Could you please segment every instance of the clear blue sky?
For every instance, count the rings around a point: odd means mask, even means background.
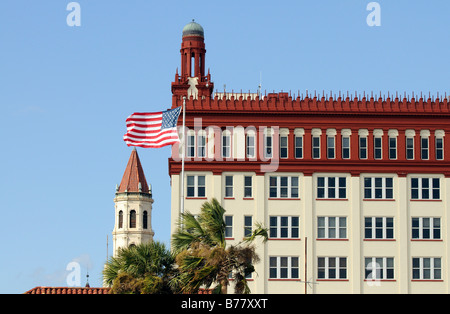
[[[101,271],[106,258],[106,237],[110,237],[109,254],[112,253],[112,232],[114,225],[114,185],[119,184],[131,151],[122,140],[126,117],[134,112],[159,111],[171,107],[170,85],[180,64],[181,29],[194,18],[205,28],[207,54],[206,63],[217,89],[256,91],[262,73],[263,91],[308,91],[395,92],[449,93],[450,0],[421,1],[415,0],[377,1],[381,7],[381,27],[370,27],[366,24],[368,0],[288,1],[217,1],[81,0],[81,27],[69,27],[66,23],[68,0],[1,0],[0,5],[0,127],[2,138],[0,161],[0,293],[22,293],[36,286],[66,286],[66,265],[75,260],[82,266],[81,285],[85,284],[85,274],[89,270],[91,286],[101,286]],[[153,186],[154,203],[152,220],[156,240],[170,243],[170,181],[167,170],[170,147],[159,149],[138,149],[147,179]]]

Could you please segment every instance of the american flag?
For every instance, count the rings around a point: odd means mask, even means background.
[[[127,132],[124,136],[124,140],[128,146],[136,146],[146,148],[158,148],[180,142],[177,131],[177,121],[182,107],[177,107],[177,108],[163,112],[147,113],[134,113],[126,119]]]

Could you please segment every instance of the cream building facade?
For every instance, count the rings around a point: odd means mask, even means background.
[[[389,95],[326,95],[306,92],[302,94],[280,93],[214,93],[210,73],[205,75],[204,32],[200,25],[189,23],[183,35],[181,54],[181,74],[176,73],[172,88],[172,109],[184,105],[186,130],[180,130],[183,146],[174,146],[169,164],[172,192],[171,201],[172,233],[176,230],[182,202],[185,210],[197,214],[203,202],[216,198],[226,210],[227,242],[231,244],[241,241],[250,228],[259,222],[269,229],[270,237],[267,243],[258,243],[257,250],[261,259],[252,278],[248,278],[252,293],[318,293],[450,293],[448,229],[450,225],[448,196],[450,192],[450,104],[447,98],[400,97]],[[196,85],[198,97],[186,97],[191,76],[199,77]],[[185,150],[184,186],[181,186],[182,165],[180,153]]]

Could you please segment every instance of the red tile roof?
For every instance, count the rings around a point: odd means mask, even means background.
[[[102,288],[80,287],[36,287],[24,293],[26,294],[70,294],[74,295],[87,294],[109,294],[111,288]],[[211,289],[199,289],[198,294],[212,294],[213,290]]]
[[[133,149],[121,182],[119,188],[117,192],[119,193],[130,192],[136,192],[149,193],[149,187],[147,183],[141,163],[136,149]],[[139,189],[139,184],[140,182],[141,189]]]
[[[101,288],[81,287],[36,287],[24,293],[27,294],[108,294],[110,290],[110,288]]]

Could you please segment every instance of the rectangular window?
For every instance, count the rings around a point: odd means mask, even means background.
[[[428,137],[422,137],[421,140],[421,159],[424,160],[428,160],[429,158],[429,141]]]
[[[270,176],[269,179],[269,198],[299,198],[299,181],[298,177],[282,176]]]
[[[205,197],[205,176],[187,176],[187,197]]]
[[[347,239],[347,230],[346,217],[318,217],[318,239]]]
[[[442,278],[441,258],[437,257],[417,257],[412,259],[412,280],[441,280]]]
[[[206,155],[206,135],[203,133],[199,133],[197,139],[198,139],[197,152],[197,156],[200,158],[204,158]]]
[[[312,149],[313,159],[320,159],[320,137],[313,137],[312,140]]]
[[[288,158],[288,136],[284,135],[280,135],[280,158],[281,158],[285,159]]]
[[[362,159],[367,159],[367,137],[360,137],[359,140],[359,158]]]
[[[412,239],[441,239],[441,227],[440,218],[420,217],[412,217]]]
[[[436,138],[436,160],[442,160],[444,159],[443,142],[443,138]]]
[[[295,158],[299,159],[303,158],[303,137],[301,136],[296,136],[295,139]]]
[[[365,279],[370,280],[390,280],[394,279],[394,259],[391,257],[365,257]]]
[[[269,279],[299,279],[299,257],[274,257],[272,255],[269,259]]]
[[[347,279],[347,257],[318,257],[318,274],[317,279]]]
[[[440,200],[440,178],[411,178],[411,200]]]
[[[224,133],[222,136],[222,156],[223,158],[227,158],[231,157],[231,137],[228,133]]]
[[[346,199],[346,177],[317,177],[317,199]]]
[[[225,176],[225,197],[230,198],[234,197],[233,196],[233,176]]]
[[[272,158],[272,136],[270,135],[265,135],[265,139],[264,143],[265,145],[264,150],[265,158]]]
[[[380,137],[375,137],[374,140],[374,159],[382,159],[382,138]]]
[[[225,237],[228,238],[232,238],[233,234],[233,216],[224,216],[225,222]]]
[[[186,153],[187,157],[195,157],[195,135],[193,134],[187,136],[187,151]]]
[[[244,198],[252,198],[252,176],[244,176]]]
[[[333,136],[328,136],[327,139],[327,158],[330,159],[334,159],[335,157],[335,137]]]
[[[280,239],[295,239],[299,238],[299,217],[295,216],[272,216],[268,218],[270,223],[269,233],[269,237],[275,239],[275,238]]]
[[[397,159],[397,138],[395,137],[390,137],[389,140],[389,159]]]
[[[414,158],[414,138],[409,137],[407,138],[406,139],[406,159],[409,160],[413,160]]]
[[[350,159],[350,137],[342,137],[342,158],[345,159]]]
[[[365,232],[364,239],[394,239],[394,219],[390,217],[365,217]]]
[[[252,216],[244,216],[244,237],[250,237],[252,233]]]
[[[255,158],[255,136],[252,134],[247,134],[246,141],[246,152],[247,158]]]
[[[393,178],[379,177],[365,177],[364,180],[364,199],[393,199]]]

